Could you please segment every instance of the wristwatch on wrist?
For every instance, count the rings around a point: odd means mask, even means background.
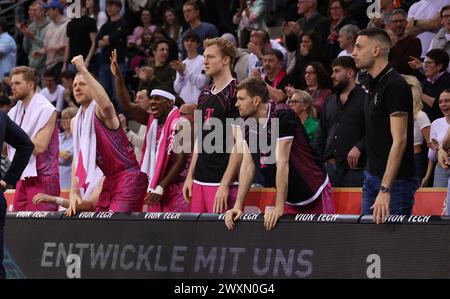
[[[383,193],[389,193],[391,189],[391,188],[384,185],[381,185],[380,188],[380,192]]]

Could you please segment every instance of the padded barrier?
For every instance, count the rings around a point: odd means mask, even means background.
[[[263,215],[255,213],[245,213],[233,231],[228,231],[224,224],[224,214],[160,213],[107,213],[83,212],[72,218],[66,218],[61,212],[16,212],[7,214],[5,240],[6,254],[4,263],[9,278],[186,278],[205,279],[326,278],[450,278],[450,245],[449,240],[450,218],[437,216],[391,216],[385,224],[377,225],[372,223],[371,216],[347,215],[316,215],[308,214],[284,215],[274,230],[268,232],[263,229]]]

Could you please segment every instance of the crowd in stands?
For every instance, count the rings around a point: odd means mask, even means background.
[[[270,99],[291,109],[307,135],[309,144],[327,173],[332,187],[361,187],[367,159],[364,105],[368,98],[365,71],[357,68],[352,55],[359,30],[378,27],[388,32],[391,42],[389,64],[404,77],[412,91],[414,112],[414,158],[416,187],[447,187],[450,173],[438,163],[438,153],[450,124],[450,0],[379,0],[380,11],[369,12],[366,0],[246,0],[187,0],[144,1],[140,0],[82,0],[81,17],[75,17],[64,0],[35,1],[24,4],[26,19],[16,21],[15,28],[9,27],[5,19],[0,18],[0,106],[5,112],[16,105],[10,85],[12,68],[23,65],[33,68],[38,79],[36,91],[56,107],[59,138],[59,176],[61,189],[73,189],[74,131],[71,127],[80,106],[76,89],[81,82],[76,74],[82,70],[75,59],[81,55],[86,68],[104,89],[119,117],[120,126],[133,150],[136,164],[154,163],[157,150],[148,158],[144,153],[146,148],[158,148],[171,134],[172,111],[177,107],[178,117],[193,124],[194,109],[205,106],[199,100],[207,89],[214,93],[212,85],[218,78],[208,72],[208,66],[214,63],[214,56],[205,52],[205,41],[220,37],[236,49],[233,58],[228,62],[236,85],[248,78],[259,78],[265,82]],[[160,211],[189,211],[189,206],[182,203],[183,183],[189,172],[191,157],[177,154],[167,159],[172,167],[161,174],[159,183],[149,185],[145,202],[154,208],[158,202]],[[56,195],[37,194],[33,202],[37,204],[43,201],[55,202],[67,208],[71,205],[66,198],[64,202]],[[161,185],[165,190],[163,195],[181,199],[172,205],[161,204]],[[5,174],[9,161],[4,155],[0,173]],[[104,202],[99,192],[91,192],[95,201]],[[259,181],[256,174],[253,186],[268,186]],[[273,27],[279,27],[280,36],[271,35]],[[223,107],[231,117],[234,108]],[[87,85],[93,86],[83,73]],[[115,123],[106,127],[116,128]]]

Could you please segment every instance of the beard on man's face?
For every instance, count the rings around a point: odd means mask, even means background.
[[[348,87],[349,83],[349,79],[346,77],[336,82],[334,82],[334,90],[338,93],[340,93]]]

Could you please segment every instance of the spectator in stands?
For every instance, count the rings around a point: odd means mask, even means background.
[[[5,96],[9,98],[12,98],[11,79],[10,74],[8,74],[6,73],[3,78],[3,79],[0,83],[0,96]]]
[[[11,108],[11,100],[6,96],[0,96],[0,110],[6,113],[8,113]]]
[[[352,57],[352,53],[354,48],[355,43],[357,34],[359,32],[359,28],[355,25],[349,24],[344,26],[339,30],[339,34],[338,38],[339,46],[342,50],[338,55],[338,57],[344,56],[348,56]]]
[[[46,8],[48,17],[52,20],[47,27],[42,48],[35,50],[32,54],[33,58],[37,59],[39,57],[46,55],[45,69],[55,68],[55,73],[59,74],[63,66],[65,49],[67,44],[67,25],[70,20],[63,15],[64,5],[57,0],[52,0],[44,6]]]
[[[185,179],[179,175],[185,168],[187,156],[184,152],[176,153],[173,150],[174,137],[177,132],[176,124],[180,118],[180,114],[178,108],[174,106],[175,96],[170,93],[168,89],[162,89],[154,88],[150,95],[150,101],[151,113],[148,119],[146,136],[144,142],[142,154],[141,171],[148,175],[149,182],[145,201],[148,205],[148,211],[171,212],[189,212],[189,207],[182,197],[182,185]],[[111,67],[112,71],[116,78],[117,88],[120,92],[122,101],[130,104],[129,98],[126,94],[122,78],[115,57],[115,52],[113,52]],[[138,111],[142,116],[147,111]]]
[[[426,77],[422,82],[423,93],[422,94],[422,101],[424,102],[423,109],[432,123],[436,119],[443,116],[439,106],[438,99],[443,90],[447,89],[450,84],[450,75],[446,70],[449,64],[449,56],[443,49],[433,49],[427,53],[423,64],[419,61],[416,59],[410,62],[411,67],[418,69],[423,65],[423,71]]]
[[[346,9],[346,4],[345,0],[330,0],[328,9],[329,19],[327,22],[327,25],[329,29],[326,41],[326,45],[327,49],[326,53],[330,60],[332,60],[337,57],[341,50],[338,39],[340,30],[345,26],[351,24],[355,26],[356,22],[349,18],[349,15]]]
[[[368,160],[364,177],[362,201],[362,214],[367,215],[373,214],[373,220],[377,223],[384,222],[387,215],[411,215],[414,202],[414,194],[418,186],[414,176],[413,127],[413,98],[409,87],[399,73],[389,65],[388,60],[390,48],[390,38],[384,30],[377,28],[363,30],[359,32],[353,53],[357,68],[362,69],[367,69],[369,76],[366,87],[369,93],[369,101],[366,102],[364,111]]]
[[[6,198],[5,200],[4,192],[8,189],[13,189],[15,184],[20,178],[24,170],[25,169],[32,154],[34,146],[28,135],[15,124],[4,112],[0,112],[0,147],[3,148],[4,142],[10,144],[16,151],[12,164],[12,165],[0,181],[0,279],[6,279],[6,273],[3,266],[4,234],[5,217],[7,209]]]
[[[70,125],[72,118],[77,114],[77,108],[67,108],[62,111],[61,115],[61,119],[60,126],[63,131],[59,133],[59,163],[60,183],[60,187],[64,189],[69,189],[71,186],[71,174],[73,151],[73,140]]]
[[[205,21],[215,25],[218,30],[218,35],[228,32],[233,32],[234,28],[232,20],[233,14],[230,5],[232,1],[226,0],[202,0],[197,2],[199,3],[202,17]]]
[[[403,77],[411,88],[413,99],[414,127],[414,150],[415,172],[415,176],[422,187],[426,187],[422,180],[426,174],[426,170],[428,162],[427,154],[429,152],[423,148],[424,141],[429,142],[430,138],[430,128],[431,124],[429,119],[427,115],[422,111],[423,104],[422,103],[422,88],[420,82],[414,76],[404,75]]]
[[[437,163],[437,153],[442,144],[444,138],[450,125],[450,89],[445,89],[441,94],[439,98],[439,106],[444,116],[435,120],[431,123],[430,134],[431,144],[428,153],[428,165],[426,174],[422,182],[423,186],[427,186],[433,172],[434,174],[433,187],[447,187],[448,185],[449,173],[447,169],[443,169],[439,163]]]
[[[268,28],[265,21],[266,17],[267,5],[267,0],[252,0],[246,2],[242,0],[240,2],[240,8],[238,12],[233,16],[233,24],[238,25],[237,34],[238,39],[241,45],[248,44],[249,34],[247,34],[253,30],[260,29],[268,32]]]
[[[443,140],[442,141],[438,151],[438,162],[441,168],[448,171],[450,163],[449,159],[449,155],[448,152],[450,148],[450,130],[447,130],[447,131]],[[446,215],[450,215],[450,205],[449,192],[447,191],[447,195],[445,202],[443,214]],[[448,191],[450,186],[450,182],[447,186]]]
[[[322,40],[326,40],[328,35],[329,29],[329,24],[327,24],[327,18],[319,14],[317,10],[317,0],[299,0],[297,8],[298,8],[298,14],[302,16],[295,22],[288,22],[283,31],[285,38],[286,48],[291,52],[296,50],[299,44],[299,41],[304,33],[311,31],[317,32],[321,36]]]
[[[15,40],[11,36],[8,32],[8,24],[6,18],[0,18],[0,81],[3,80],[5,73],[9,73],[14,66],[15,68],[17,57],[17,48]]]
[[[430,46],[429,50],[436,49],[442,49],[446,51],[449,56],[450,56],[450,5],[447,5],[442,8],[440,13],[442,29],[440,29],[438,33],[434,36]],[[446,71],[450,71],[449,67]]]
[[[310,144],[313,144],[316,134],[319,123],[317,119],[317,111],[312,105],[312,99],[309,93],[301,90],[294,90],[291,95],[287,102],[288,106],[294,111],[297,117],[301,122],[308,136]]]
[[[388,23],[389,22],[389,18],[391,14],[394,10],[395,9],[394,5],[393,0],[378,0],[381,2],[379,2],[381,13],[377,12],[373,13],[369,13],[368,18],[369,16],[369,22],[367,26],[367,28],[372,28],[376,27],[384,29]]]
[[[141,45],[142,41],[141,37],[144,30],[144,29],[148,29],[152,33],[156,30],[156,26],[152,24],[152,16],[150,10],[144,8],[141,12],[141,21],[142,25],[135,28],[132,34],[133,35],[128,36],[127,41],[127,43],[128,47],[132,47],[136,46],[137,47]]]
[[[142,150],[147,130],[148,121],[151,114],[150,99],[150,91],[143,86],[136,94],[135,102],[132,104],[130,96],[126,88],[124,80],[122,76],[115,76],[115,85],[117,90],[118,98],[125,112],[129,114],[133,120],[139,124],[139,128],[137,134],[128,128],[125,117],[121,113],[119,116],[122,126],[130,143],[134,146],[134,150],[138,162],[142,162]]]
[[[168,43],[169,47],[169,53],[168,60],[171,61],[179,59],[179,52],[182,47],[179,49],[176,41],[172,39],[164,29],[160,27],[159,27],[154,31],[153,36],[153,44],[155,43],[159,40],[164,40]]]
[[[389,61],[391,64],[399,73],[409,75],[417,75],[417,71],[410,67],[408,63],[411,59],[411,57],[420,58],[422,49],[420,40],[416,37],[410,36],[405,33],[407,21],[407,14],[404,10],[400,9],[395,9],[391,14],[388,19],[387,28],[391,29],[395,34],[397,38],[397,42],[392,48],[390,52]]]
[[[108,0],[99,0],[99,7],[101,11],[107,12],[108,8],[107,9],[108,4]],[[119,0],[120,2],[121,8],[119,14],[120,18],[124,17],[125,11],[125,1],[127,0]]]
[[[409,36],[417,36],[421,40],[422,50],[421,57],[424,57],[428,51],[432,40],[435,35],[435,32],[441,28],[440,12],[443,7],[448,4],[448,0],[420,0],[411,6],[408,12],[407,26],[406,31]]]
[[[286,61],[287,52],[285,48],[278,43],[277,41],[270,39],[270,36],[268,32],[263,30],[253,30],[250,35],[250,41],[248,45],[248,49],[250,53],[248,60],[249,63],[248,68],[248,75],[249,77],[254,68],[259,68],[262,75],[265,75],[265,72],[263,68],[263,57],[265,52],[270,49],[276,49],[282,52],[284,57],[284,61]]]
[[[105,12],[100,10],[99,4],[99,0],[86,0],[86,7],[88,16],[96,20],[96,24],[97,32],[99,32],[101,28],[108,20],[108,18]],[[94,56],[91,61],[90,66],[90,71],[97,76],[98,74],[101,62],[101,49],[96,48]]]
[[[76,103],[75,98],[73,92],[73,82],[75,75],[74,73],[67,71],[61,73],[61,84],[64,88],[63,97],[65,102],[64,104],[64,108],[71,107],[78,108],[78,106]]]
[[[192,103],[197,104],[201,90],[208,84],[209,78],[203,73],[204,61],[204,57],[198,53],[199,44],[200,40],[198,35],[193,30],[184,34],[183,46],[187,53],[187,58],[183,61],[177,60],[169,63],[176,72],[176,79],[173,87],[176,93],[187,103]]]
[[[206,22],[202,22],[200,18],[200,12],[198,4],[195,0],[189,0],[184,3],[183,8],[183,13],[186,23],[188,23],[190,28],[199,35],[200,39],[200,44],[199,53],[203,54],[204,49],[203,46],[203,42],[205,39],[217,37],[218,35],[218,31],[216,27],[212,24]],[[182,58],[185,59],[187,55],[186,51],[182,51]],[[181,40],[184,40],[184,35],[188,31],[186,31],[181,35]]]
[[[141,86],[146,86],[144,87],[151,91],[156,87],[163,85],[168,88],[173,89],[173,85],[176,78],[176,71],[171,68],[168,58],[169,54],[169,43],[165,40],[158,40],[154,43],[153,48],[154,63],[150,66],[144,66],[137,72],[146,74],[140,77],[141,81]]]
[[[31,3],[29,10],[29,16],[32,21],[28,26],[24,23],[18,23],[19,30],[21,31],[24,36],[23,41],[23,48],[24,52],[28,54],[28,65],[33,68],[35,68],[40,76],[45,68],[46,55],[37,56],[33,56],[32,54],[43,47],[44,40],[46,33],[48,25],[50,21],[45,15],[44,2],[38,0]]]
[[[129,69],[133,70],[141,65],[151,64],[153,58],[152,47],[153,41],[153,37],[151,31],[145,28],[142,32],[141,40],[141,44],[133,49],[133,50],[128,52],[131,59],[130,58]]]
[[[23,179],[17,183],[14,195],[14,201],[13,210],[18,211],[55,211],[57,207],[51,204],[41,204],[36,207],[31,201],[34,195],[41,192],[57,196],[60,194],[59,180],[58,157],[59,150],[58,143],[58,129],[56,125],[57,114],[53,105],[43,96],[36,92],[38,78],[34,69],[24,66],[14,67],[11,73],[11,78],[13,95],[12,98],[19,102],[9,111],[8,116],[26,132],[32,140],[35,147],[33,154],[22,176]],[[8,147],[8,157],[11,161],[15,153]]]
[[[163,26],[162,26],[169,36],[172,39],[181,45],[181,44],[180,40],[182,31],[182,27],[178,18],[177,12],[172,8],[167,8],[164,13]]]
[[[62,71],[68,70],[75,73],[75,67],[69,63],[72,59],[72,58],[78,55],[82,55],[85,59],[86,65],[88,69],[94,56],[96,47],[95,44],[96,35],[97,35],[96,21],[85,13],[79,18],[73,18],[67,25],[67,39],[68,43],[65,49],[64,59],[64,63]]]
[[[10,166],[11,162],[8,158],[9,157],[2,155],[1,154],[0,171],[0,177],[4,177],[6,173]],[[6,96],[1,95],[3,96],[0,96],[0,110],[6,113],[8,113],[11,108],[11,100]]]
[[[297,5],[298,9],[298,14],[302,16],[297,22],[287,22],[286,26],[283,27],[283,33],[285,36],[285,41],[286,49],[290,52],[297,51],[301,40],[304,33],[312,31],[317,33],[323,41],[327,39],[329,28],[327,25],[327,20],[324,16],[320,15],[317,11],[317,0],[299,0]],[[322,48],[322,45],[319,46]]]
[[[301,38],[301,42],[297,51],[296,56],[296,60],[295,67],[292,72],[293,75],[301,77],[304,75],[304,71],[307,64],[311,62],[316,62],[321,63],[328,68],[329,64],[329,59],[326,57],[324,43],[320,36],[317,32],[306,32]]]
[[[108,21],[108,17],[106,13],[104,11],[100,10],[99,4],[99,0],[86,0],[86,4],[85,4],[88,16],[96,20],[96,23],[97,31],[100,31],[101,27]]]
[[[251,77],[264,79],[264,82],[266,82],[269,93],[270,98],[276,102],[276,103],[285,102],[287,98],[287,95],[285,91],[286,86],[298,85],[291,77],[286,75],[286,73],[283,69],[283,54],[278,50],[274,49],[270,49],[264,53],[263,66],[266,74],[262,76],[259,69],[256,68],[252,70]]]
[[[333,187],[361,187],[363,184],[363,172],[366,162],[366,145],[365,138],[364,105],[367,101],[367,94],[360,85],[356,84],[357,69],[353,58],[345,56],[337,58],[333,61],[332,66],[333,71],[332,76],[335,95],[334,94],[326,99],[322,112],[314,146],[322,161],[325,162],[325,167]]]
[[[354,20],[357,21],[357,26],[360,28],[366,28],[369,21],[367,10],[369,3],[368,5],[366,1],[360,0],[346,0],[347,5],[347,9]],[[372,3],[374,2],[373,0]]]
[[[101,84],[105,89],[109,97],[113,102],[119,113],[123,110],[118,104],[116,98],[116,93],[114,87],[114,79],[109,68],[110,57],[113,49],[117,50],[119,66],[124,76],[126,71],[125,59],[127,46],[126,46],[129,29],[127,22],[122,18],[120,16],[120,11],[122,4],[120,0],[107,0],[107,13],[110,19],[101,28],[97,35],[96,39],[97,47],[101,49],[102,57],[102,63],[100,64],[99,75],[99,80]]]
[[[310,94],[312,98],[314,108],[317,110],[319,115],[322,111],[323,106],[326,98],[332,94],[332,82],[328,73],[323,65],[319,63],[315,62],[311,62],[306,64],[303,79],[302,88]]]
[[[65,102],[64,97],[64,88],[61,84],[57,84],[58,78],[54,70],[55,69],[48,69],[43,73],[43,77],[44,87],[39,93],[46,98],[53,106],[55,106],[57,112],[59,117],[64,107]]]
[[[239,219],[242,213],[244,202],[254,178],[256,167],[261,172],[265,179],[265,187],[276,187],[275,208],[267,211],[264,216],[264,227],[268,230],[272,230],[276,225],[279,218],[284,214],[310,213],[314,214],[331,213],[335,212],[331,185],[322,165],[317,162],[316,155],[305,134],[301,124],[296,118],[294,112],[283,104],[277,104],[270,100],[266,84],[260,79],[251,78],[243,81],[238,85],[237,104],[240,116],[246,120],[254,118],[257,124],[264,119],[267,130],[268,140],[272,140],[272,131],[274,120],[278,121],[279,127],[276,144],[271,143],[269,152],[263,151],[267,154],[262,155],[259,147],[248,149],[252,139],[259,139],[260,129],[255,130],[251,129],[244,133],[245,127],[245,121],[242,122],[236,136],[238,148],[244,152],[240,168],[238,197],[232,209],[226,211],[225,222],[228,229],[233,229],[235,220]],[[259,162],[255,166],[255,161]]]
[[[231,154],[226,150],[230,135],[226,137],[226,132],[232,129],[231,125],[226,119],[237,117],[236,98],[236,80],[232,78],[231,69],[236,51],[235,46],[227,40],[221,38],[209,39],[205,42],[205,74],[213,79],[213,83],[203,90],[199,97],[198,108],[202,113],[202,119],[208,123],[212,118],[222,123],[221,137],[214,140],[219,149],[215,146],[212,152],[208,153],[204,151],[194,151],[189,169],[183,189],[183,197],[191,203],[191,212],[200,213],[208,212],[217,213],[223,212],[235,202],[237,189],[234,185],[236,174],[240,161],[240,157],[235,150]],[[202,125],[202,137],[198,144],[203,145],[206,136],[211,133],[211,127]]]
[[[236,47],[237,51],[236,52],[236,56],[233,67],[233,70],[237,80],[239,82],[243,80],[248,77],[249,57],[250,54],[248,50],[249,49],[239,48],[236,39],[232,34],[228,33],[224,33],[221,37],[227,40],[232,43]]]
[[[84,63],[83,57],[80,55],[75,57],[72,61],[78,71],[73,84],[76,101],[81,106],[72,123],[72,127],[74,150],[74,165],[75,169],[72,173],[72,181],[70,195],[70,210],[76,213],[76,204],[82,202],[82,190],[87,191],[86,185],[94,182],[96,177],[96,167],[100,168],[105,176],[102,192],[96,206],[96,211],[137,212],[142,210],[143,201],[146,194],[147,178],[141,171],[138,163],[125,134],[120,128],[120,122],[115,109],[104,88],[89,72]],[[114,61],[117,61],[116,51],[112,52]],[[117,62],[114,71],[119,69]]]

